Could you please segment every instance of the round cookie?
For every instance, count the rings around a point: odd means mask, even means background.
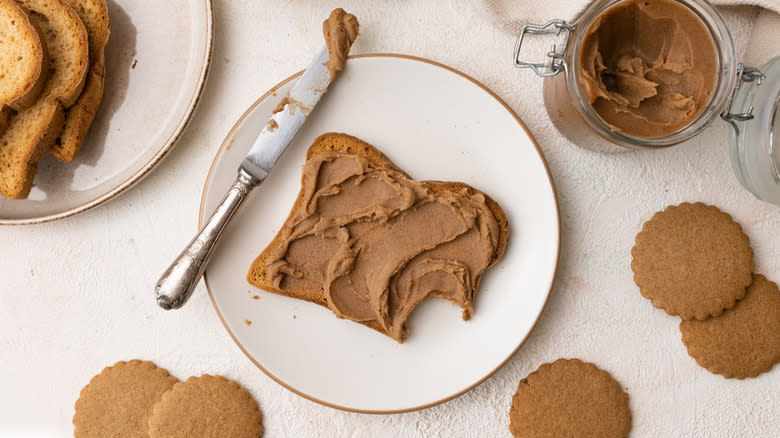
[[[261,422],[262,416],[257,404],[248,391],[233,381],[220,376],[204,375],[198,377],[190,377],[184,382],[177,383],[172,390],[165,394],[155,406],[148,424],[148,433],[150,438],[176,438],[180,437],[193,438],[257,438],[263,435],[263,428]]]
[[[536,371],[520,382],[518,389],[512,400],[510,415],[510,431],[516,437],[627,437],[631,427],[631,414],[628,404],[628,396],[610,375],[593,364],[574,359],[560,359],[550,364],[544,364]]]
[[[656,214],[644,224],[642,230],[636,237],[636,243],[631,252],[633,257],[631,267],[634,273],[634,280],[643,296],[651,300],[655,307],[664,309],[669,315],[678,315],[684,320],[696,319],[703,320],[711,316],[715,316],[732,307],[744,296],[746,287],[750,285],[753,268],[753,252],[748,239],[739,225],[727,214],[714,207],[699,203],[684,203],[677,206],[671,206]]]
[[[686,347],[690,356],[701,366],[716,374],[729,378],[743,379],[756,376],[769,370],[780,361],[780,292],[776,284],[769,281],[762,275],[753,275],[753,282],[748,289],[745,297],[737,303],[735,307],[719,316],[702,321],[683,321],[680,325],[682,340]]]
[[[165,392],[172,388],[178,380],[168,374],[166,370],[156,367],[152,362],[136,360],[126,362],[118,362],[111,367],[107,367],[99,374],[93,377],[87,385],[82,389],[79,397],[75,404],[75,413],[73,419],[75,438],[84,437],[147,438],[146,427],[152,408]]]

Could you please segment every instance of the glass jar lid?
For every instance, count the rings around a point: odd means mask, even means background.
[[[733,168],[741,184],[761,200],[780,205],[780,56],[772,59],[757,69],[740,67],[739,73],[741,79],[737,86],[731,107],[726,109],[721,116],[731,125],[730,142],[730,151]]]

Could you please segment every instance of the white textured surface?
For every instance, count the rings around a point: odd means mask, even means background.
[[[127,358],[151,359],[179,378],[206,372],[225,374],[249,388],[260,403],[268,436],[508,436],[508,408],[518,381],[544,362],[560,357],[581,357],[608,369],[630,392],[635,436],[776,436],[780,426],[780,370],[746,381],[729,381],[697,367],[680,342],[677,320],[652,307],[635,289],[629,267],[631,243],[642,222],[670,203],[700,200],[721,206],[743,225],[755,249],[757,270],[775,281],[780,280],[780,244],[776,239],[780,213],[776,207],[761,203],[737,185],[728,162],[725,124],[719,122],[691,142],[661,152],[600,155],[567,143],[554,130],[541,106],[541,79],[510,66],[514,37],[494,24],[478,5],[457,0],[431,1],[336,2],[225,0],[215,2],[216,38],[212,73],[195,120],[168,159],[144,182],[114,202],[80,216],[50,224],[0,230],[0,436],[69,436],[74,402],[81,387],[104,366]],[[234,345],[217,318],[201,284],[187,307],[171,313],[157,309],[150,292],[159,274],[195,231],[200,193],[210,163],[224,135],[247,106],[273,84],[302,67],[321,44],[320,22],[333,6],[342,6],[358,14],[364,29],[354,52],[400,52],[426,57],[448,64],[477,78],[504,98],[526,121],[547,156],[558,189],[563,226],[562,249],[558,279],[547,308],[525,346],[501,371],[475,390],[455,400],[421,412],[389,416],[371,416],[340,412],[314,404],[286,391],[257,370]],[[756,9],[725,9],[742,54]]]

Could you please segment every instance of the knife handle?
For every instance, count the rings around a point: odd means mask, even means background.
[[[188,299],[204,272],[219,238],[229,221],[252,189],[261,182],[239,170],[238,176],[222,201],[217,207],[201,230],[196,236],[185,248],[159,280],[155,288],[155,296],[159,306],[167,310],[180,308]]]

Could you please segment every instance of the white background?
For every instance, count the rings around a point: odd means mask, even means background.
[[[499,29],[476,3],[452,0],[359,2],[219,0],[214,4],[216,34],[211,74],[194,120],[172,153],[153,174],[121,198],[88,213],[51,224],[0,229],[0,436],[70,436],[74,403],[81,388],[106,365],[134,358],[151,360],[180,378],[212,372],[236,379],[250,390],[262,408],[267,436],[508,436],[508,410],[517,383],[542,363],[561,357],[580,357],[607,369],[629,390],[635,436],[775,436],[780,428],[780,369],[747,381],[726,380],[698,367],[681,345],[677,320],[656,309],[637,292],[629,266],[633,238],[644,220],[669,204],[699,200],[720,206],[742,224],[754,248],[757,271],[776,281],[780,280],[780,244],[776,239],[780,218],[778,208],[759,202],[739,186],[728,163],[726,124],[718,122],[695,140],[661,152],[604,155],[584,150],[564,140],[552,127],[542,105],[542,80],[510,65],[514,36]],[[558,278],[546,310],[526,344],[506,366],[484,384],[458,399],[420,412],[391,416],[350,414],[326,408],[292,394],[265,376],[239,351],[219,321],[201,284],[185,309],[165,313],[155,305],[151,291],[156,279],[195,231],[201,191],[211,160],[225,135],[247,106],[274,84],[303,67],[321,45],[320,23],[333,7],[341,6],[359,16],[363,30],[353,52],[396,52],[420,56],[448,64],[478,79],[507,101],[527,123],[547,157],[558,190],[562,224],[562,251]],[[730,25],[745,29],[755,17],[755,9],[725,9]],[[741,54],[748,35],[738,34],[737,45]]]

